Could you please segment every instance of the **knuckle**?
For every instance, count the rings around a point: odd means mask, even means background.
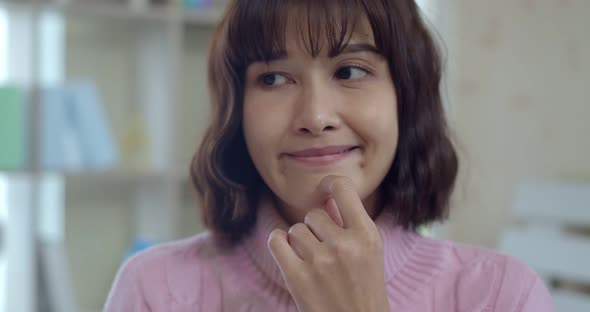
[[[307,226],[305,224],[301,223],[297,223],[290,227],[288,234],[300,234],[307,230]]]
[[[373,231],[369,231],[367,234],[367,241],[372,245],[382,246],[382,240],[381,236],[377,230]]]
[[[322,211],[318,209],[314,209],[309,212],[306,215],[304,219],[304,223],[309,224],[307,223],[312,223],[316,221],[320,218],[321,218]]]
[[[278,230],[273,230],[270,234],[268,240],[268,246],[272,248],[277,247],[280,242],[280,240],[283,236],[283,235],[282,231]]]
[[[269,241],[276,241],[282,237],[282,234],[280,230],[276,229],[272,231],[269,236]]]
[[[353,256],[356,255],[358,247],[354,243],[349,240],[343,239],[339,239],[334,242],[333,247],[335,253],[340,256],[347,257]]]
[[[316,253],[312,259],[313,266],[317,268],[321,268],[332,267],[336,262],[335,258],[331,255],[327,253]]]

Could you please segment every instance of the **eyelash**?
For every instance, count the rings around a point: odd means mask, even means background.
[[[365,72],[366,76],[371,75],[373,74],[371,70],[364,66],[359,64],[348,64],[338,68],[336,72],[337,72],[344,68],[348,68],[357,69],[361,70]],[[361,77],[363,78],[352,80],[355,81],[359,81],[364,79],[366,77]]]
[[[280,72],[267,72],[259,75],[256,80],[259,85],[266,88],[275,88],[272,86],[266,85],[263,81],[263,80],[266,76],[275,74],[284,76],[286,79],[291,80],[286,73]],[[356,64],[347,64],[349,65],[345,65],[338,68],[335,73],[345,68],[350,68],[359,69],[363,71],[368,75],[372,75],[373,74],[371,70],[366,67],[362,65]],[[364,76],[363,78],[352,80],[353,81],[364,80]]]
[[[368,74],[372,74],[372,71],[364,65],[353,63],[345,65],[344,65],[339,68],[338,70],[343,69],[341,68],[346,68],[350,67],[351,68],[355,68],[360,69],[364,71]]]

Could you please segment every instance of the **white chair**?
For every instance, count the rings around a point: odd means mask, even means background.
[[[515,226],[504,232],[500,245],[500,250],[517,258],[531,266],[544,279],[552,295],[557,312],[590,312],[590,294],[580,291],[562,288],[552,287],[552,281],[562,281],[586,286],[590,286],[590,236],[574,234],[568,229],[575,228],[590,229],[590,184],[570,184],[554,182],[533,182],[520,184],[514,192],[513,213],[515,218],[526,226]]]

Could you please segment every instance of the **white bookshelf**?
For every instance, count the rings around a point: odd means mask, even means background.
[[[124,144],[139,129],[143,129],[144,146],[126,154],[120,165],[103,171],[45,172],[33,163],[29,168],[9,172],[0,170],[0,176],[12,189],[27,181],[30,192],[21,192],[22,196],[11,200],[10,206],[27,207],[17,221],[12,214],[0,224],[12,224],[28,235],[10,233],[12,246],[23,245],[19,254],[10,254],[6,279],[17,273],[15,263],[35,256],[37,245],[49,242],[64,246],[77,311],[100,311],[115,274],[133,239],[142,238],[163,242],[192,235],[200,231],[196,203],[189,181],[189,162],[206,125],[209,113],[206,89],[206,58],[211,29],[222,13],[222,9],[214,8],[198,11],[185,11],[179,5],[181,1],[171,1],[168,6],[135,5],[136,0],[112,1],[73,0],[65,1],[26,0],[0,1],[0,5],[9,11],[11,33],[18,27],[19,38],[12,38],[9,44],[10,63],[21,64],[20,69],[8,68],[9,80],[24,86],[32,92],[40,85],[76,80],[91,80],[97,85],[104,104],[104,108],[119,143]],[[26,312],[46,311],[46,307],[39,302],[37,264],[34,259],[24,267],[19,264],[19,270],[25,270],[24,280],[11,291],[20,294],[0,307],[0,312],[16,310]],[[55,184],[45,189],[42,182],[49,178]],[[58,23],[50,27],[45,24],[48,16]],[[54,196],[40,198],[44,189]],[[42,223],[46,231],[37,232]],[[47,232],[60,234],[47,237]],[[0,293],[0,299],[10,295]]]
[[[112,127],[117,134],[132,133],[137,120],[143,120],[145,137],[151,142],[133,156],[127,156],[120,166],[99,172],[57,172],[51,175],[58,185],[51,200],[42,203],[40,197],[47,174],[33,166],[22,171],[4,172],[0,169],[0,179],[6,189],[15,190],[8,204],[19,214],[0,215],[0,227],[4,229],[4,245],[0,255],[0,312],[12,311],[27,312],[45,311],[39,306],[37,288],[37,264],[34,260],[38,224],[45,224],[47,231],[59,234],[51,240],[65,246],[78,311],[100,311],[115,274],[132,240],[137,236],[164,241],[189,236],[199,231],[197,213],[188,178],[188,166],[193,152],[208,120],[209,113],[206,92],[206,56],[213,25],[221,17],[222,9],[216,8],[199,11],[185,11],[179,5],[181,1],[170,0],[171,6],[136,5],[137,0],[0,0],[0,6],[10,10],[10,28],[8,78],[31,90],[41,84],[90,78],[98,86]],[[40,209],[48,216],[59,217],[52,222],[39,214]],[[7,285],[12,276],[18,276],[19,283]],[[7,269],[2,282],[2,266],[7,258]],[[53,19],[58,22],[51,27],[44,24]],[[48,48],[43,42],[53,43]]]

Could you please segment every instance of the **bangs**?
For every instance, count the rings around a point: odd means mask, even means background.
[[[231,64],[236,68],[244,70],[247,66],[255,62],[267,62],[287,55],[286,44],[288,26],[296,34],[300,47],[313,57],[317,57],[322,50],[327,49],[329,56],[337,56],[348,43],[359,21],[366,18],[373,29],[376,24],[375,16],[372,16],[363,0],[248,0],[246,1],[235,1],[232,11],[233,15],[228,22],[228,39],[227,56]],[[374,35],[378,52],[382,53],[377,36]]]

